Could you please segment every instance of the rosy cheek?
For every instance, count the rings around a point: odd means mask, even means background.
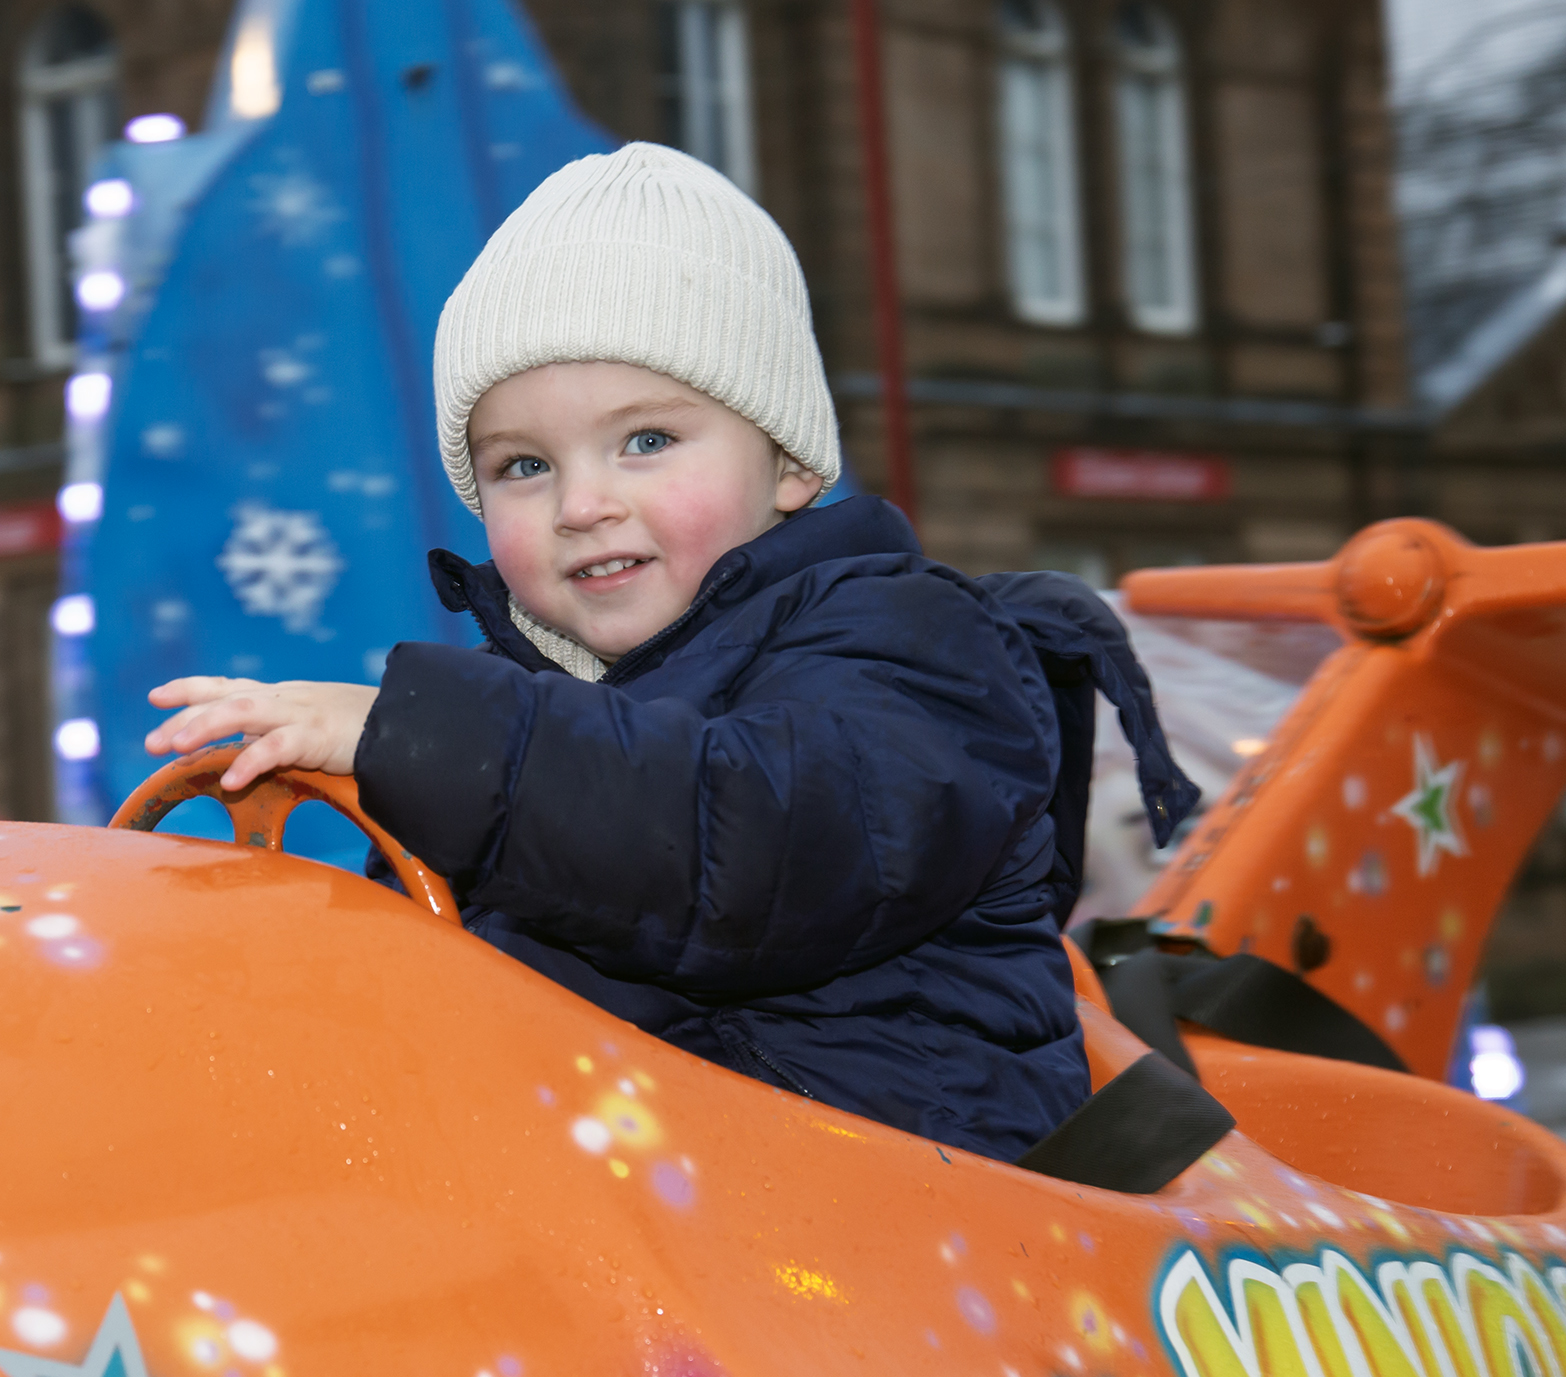
[[[546,553],[546,545],[532,529],[531,524],[511,513],[492,515],[486,522],[486,531],[491,555],[507,587],[525,604],[536,604],[536,599],[544,590],[547,561],[540,557]]]
[[[655,510],[643,509],[672,573],[699,581],[722,554],[751,538],[756,518],[746,494],[725,492],[698,478],[683,478],[658,492]]]

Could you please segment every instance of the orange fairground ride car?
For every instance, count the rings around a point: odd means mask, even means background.
[[[16,1377],[650,1374],[1180,1374],[1202,1377],[1566,1377],[1566,1146],[1523,1119],[1438,1083],[1486,929],[1507,880],[1566,783],[1566,544],[1479,550],[1429,522],[1373,526],[1325,564],[1138,573],[1125,586],[1135,611],[1329,620],[1348,637],[1138,908],[1164,949],[1259,956],[1291,970],[1382,1037],[1413,1074],[1242,1044],[1184,1024],[1184,1044],[1206,1088],[1239,1122],[1161,1189],[1134,1195],[975,1157],[793,1096],[705,1063],[614,1019],[460,930],[447,887],[361,816],[352,781],[290,772],[223,799],[245,846],[144,833],[181,798],[215,790],[227,747],[160,770],[105,831],[11,822],[0,827],[0,1079],[9,1113],[0,1197],[0,1372]],[[417,903],[340,870],[279,854],[286,813],[303,798],[327,798],[383,846]],[[1145,1063],[1148,1048],[1111,1015],[1092,965],[1071,948],[1096,1088]]]

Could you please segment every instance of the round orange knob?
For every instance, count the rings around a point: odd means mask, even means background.
[[[1405,637],[1428,623],[1439,612],[1445,588],[1445,573],[1439,551],[1421,533],[1394,521],[1367,529],[1347,545],[1337,560],[1336,588],[1340,611],[1355,630],[1366,636],[1389,638]]]

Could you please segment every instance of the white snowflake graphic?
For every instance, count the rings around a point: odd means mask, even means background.
[[[236,525],[216,562],[248,615],[280,617],[289,632],[310,631],[344,564],[337,547],[316,513],[283,511],[252,503],[235,510]]]
[[[305,244],[316,239],[331,225],[345,218],[345,212],[336,204],[328,187],[305,172],[297,169],[275,174],[258,174],[249,179],[254,196],[250,207],[259,215],[264,231],[277,235],[286,246]]]

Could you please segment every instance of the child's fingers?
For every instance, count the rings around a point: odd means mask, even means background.
[[[148,736],[148,748],[156,753],[165,749],[188,753],[215,741],[234,735],[263,736],[295,719],[288,706],[273,694],[238,694],[187,709]]]
[[[149,733],[143,743],[150,754],[165,754],[177,749],[192,750],[196,745],[175,742],[203,712],[207,704],[233,694],[268,687],[255,681],[214,676],[193,676],[166,682],[148,693],[149,702],[158,707],[183,707],[180,711]],[[218,738],[208,735],[208,741]]]
[[[154,735],[166,740],[178,734],[186,725],[211,709],[211,703],[199,702],[182,708],[159,724],[150,735]]]
[[[154,689],[146,696],[153,707],[164,708],[186,707],[147,733],[146,746],[151,755],[165,755],[176,749],[193,750],[197,747],[175,741],[210,705],[227,697],[264,695],[272,686],[250,678],[223,678],[218,675],[196,675],[190,678],[176,678]]]
[[[147,699],[155,706],[165,708],[186,706],[209,702],[226,695],[259,686],[257,681],[245,679],[231,679],[221,676],[189,676],[164,683],[151,690]]]
[[[299,763],[301,743],[298,739],[298,733],[288,728],[279,728],[251,741],[231,764],[220,780],[221,788],[231,792],[241,790],[264,773]]]
[[[242,788],[263,772],[295,766],[341,774],[351,773],[353,754],[377,691],[369,686],[304,682],[269,684],[246,680],[205,679],[178,681],[160,687],[170,700],[205,696],[220,686],[228,691],[212,699],[187,705],[146,736],[146,748],[151,754],[188,753],[215,741],[240,734],[246,742],[222,781],[227,790]]]
[[[206,741],[190,744],[186,742],[187,734],[211,712],[210,705],[199,704],[184,709],[168,719],[147,735],[144,745],[150,754],[165,754],[176,750],[187,751],[192,750]],[[204,740],[213,740],[225,733],[209,735]]]
[[[169,743],[182,753],[189,753],[210,743],[236,734],[262,736],[284,724],[287,719],[278,713],[276,703],[247,696],[238,696],[201,706],[194,716],[168,736]]]
[[[198,706],[184,709],[166,720],[147,734],[144,743],[148,752],[152,754],[167,754],[174,749],[172,742],[174,737],[181,732],[204,711],[204,707]]]

